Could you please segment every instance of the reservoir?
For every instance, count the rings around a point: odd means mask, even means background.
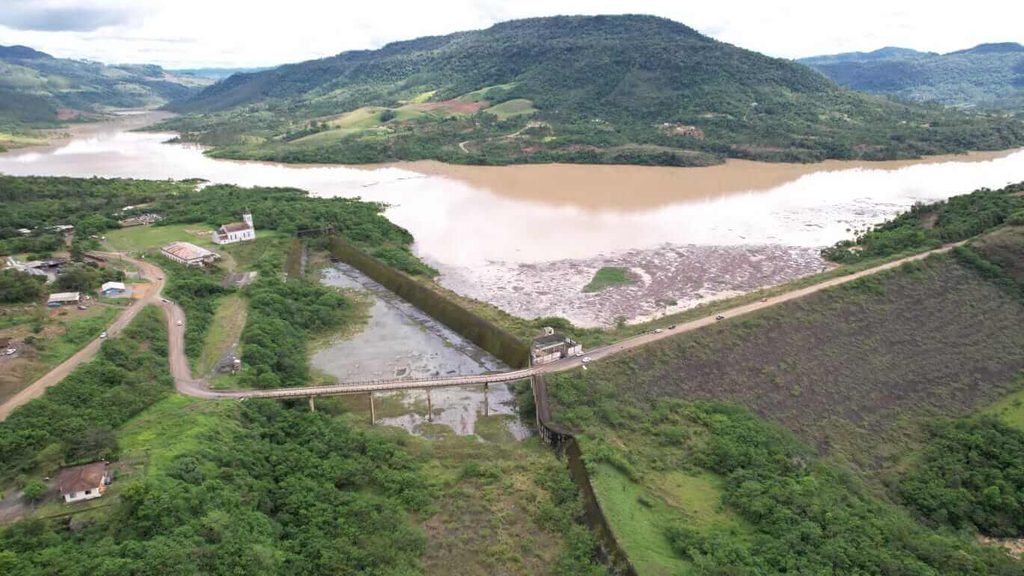
[[[46,147],[20,149],[0,156],[0,172],[13,175],[90,176],[160,179],[199,178],[244,186],[287,186],[305,189],[316,195],[356,197],[388,204],[387,217],[414,233],[417,254],[441,270],[440,284],[523,317],[561,315],[580,325],[608,325],[620,318],[636,320],[793,279],[822,269],[819,249],[860,232],[919,202],[935,201],[982,187],[995,188],[1024,179],[1024,151],[977,153],[912,161],[869,163],[832,161],[808,166],[735,161],[709,168],[564,165],[492,167],[451,166],[429,161],[376,166],[311,166],[213,160],[195,146],[163,144],[174,135],[129,131],[160,119],[161,113],[127,115],[114,122],[76,126],[73,137]],[[581,290],[604,265],[626,268],[637,283],[590,294]]]

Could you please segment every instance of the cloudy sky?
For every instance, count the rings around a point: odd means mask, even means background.
[[[818,54],[871,49],[892,45],[945,52],[993,41],[1024,41],[1024,2],[1009,0],[977,0],[967,3],[944,0],[866,0],[838,3],[821,0],[717,0],[697,2],[688,0],[469,0],[361,2],[337,0],[0,0],[0,45],[23,44],[63,57],[86,58],[108,62],[155,63],[170,67],[263,66],[333,55],[344,50],[376,48],[390,41],[486,27],[496,22],[517,18],[561,14],[650,13],[678,20],[718,39],[775,56],[792,58]]]

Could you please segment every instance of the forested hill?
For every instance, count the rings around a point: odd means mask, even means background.
[[[907,101],[936,102],[947,106],[1004,108],[1024,113],[1024,46],[1017,43],[992,43],[946,54],[927,53],[901,48],[889,48],[867,53],[850,53],[806,58],[798,61],[816,69],[842,86],[855,90],[896,96]]]
[[[220,147],[214,155],[304,162],[369,162],[393,159],[435,158],[447,161],[480,163],[565,161],[679,164],[709,164],[731,157],[810,162],[827,158],[894,158],[978,148],[1003,148],[1024,143],[1022,125],[897,103],[846,91],[807,67],[719,42],[677,22],[650,16],[540,17],[502,23],[488,29],[393,43],[378,50],[345,52],[333,57],[284,66],[261,73],[234,75],[187,100],[172,104],[172,110],[195,113],[163,126],[184,133],[182,138]]]
[[[78,112],[90,112],[106,108],[159,106],[176,99],[187,98],[210,84],[209,80],[172,74],[155,65],[106,65],[97,62],[57,58],[25,46],[0,46],[0,128],[7,123],[27,125],[51,123],[58,120],[58,109],[67,109],[60,114],[61,119],[69,118]]]

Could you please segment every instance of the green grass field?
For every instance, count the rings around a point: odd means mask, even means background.
[[[194,224],[180,224],[164,226],[139,226],[108,231],[105,243],[112,251],[137,252],[153,249],[157,249],[171,242],[178,241],[184,241],[208,248],[216,247],[208,234],[200,236],[189,233],[189,231],[211,232],[212,228],[205,224],[198,223]]]
[[[221,297],[211,325],[205,336],[202,354],[195,362],[193,374],[198,377],[203,377],[211,370],[233,344],[238,341],[245,324],[248,312],[247,300],[240,295],[236,293]]]
[[[503,120],[509,118],[517,116],[532,114],[538,111],[533,105],[532,101],[525,99],[513,99],[485,109],[484,111],[492,114]]]
[[[506,84],[489,86],[470,92],[458,97],[457,100],[476,102],[489,99],[491,90],[505,91],[512,89],[515,85],[515,83],[510,83]]]
[[[48,343],[45,350],[40,353],[40,358],[48,369],[54,367],[72,356],[90,342],[96,339],[114,320],[123,310],[119,308],[105,307],[93,305],[90,309],[91,314],[68,323],[66,333]]]
[[[200,438],[209,435],[215,436],[227,433],[224,427],[237,426],[237,420],[227,417],[238,407],[235,402],[207,401],[177,395],[173,395],[159,402],[125,424],[117,433],[123,458],[148,458],[147,476],[151,478],[162,475],[177,455],[197,450],[200,446]]]
[[[1018,375],[1016,384],[1019,390],[1001,399],[988,408],[985,412],[997,416],[1009,425],[1024,431],[1024,370]]]
[[[242,242],[220,246],[213,245],[217,251],[231,260],[229,267],[232,271],[249,271],[255,268],[257,263],[266,261],[270,259],[280,259],[282,266],[285,258],[290,248],[293,237],[285,233],[269,230],[265,231],[257,230],[257,238],[253,241]]]
[[[628,272],[625,268],[613,267],[603,267],[596,272],[592,280],[583,288],[583,292],[588,293],[598,292],[608,287],[636,284],[636,279],[630,276]]]

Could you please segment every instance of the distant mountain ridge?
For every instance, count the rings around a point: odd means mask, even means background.
[[[158,127],[181,132],[181,140],[211,145],[211,156],[293,162],[359,163],[425,159],[482,164],[561,162],[690,165],[709,165],[729,157],[776,161],[817,161],[829,158],[890,159],[974,149],[999,149],[1024,144],[1024,124],[895,102],[846,90],[805,66],[716,41],[683,24],[659,17],[627,15],[535,18],[500,23],[485,29],[390,43],[377,50],[348,51],[332,57],[286,65],[264,72],[232,75],[191,98],[170,104],[169,108],[186,114]]]
[[[1014,42],[980,44],[972,48],[943,54],[920,52],[904,48],[888,48],[866,53],[859,52],[804,58],[797,61],[814,68],[840,85],[854,90],[893,96],[915,102],[935,102],[946,106],[965,107],[1000,108],[1024,113],[1024,45]]]
[[[57,58],[26,46],[0,46],[0,123],[23,125],[46,124],[58,121],[58,109],[89,112],[112,108],[158,107],[174,99],[188,98],[212,82],[201,78],[174,75],[155,65],[108,65],[90,61]],[[77,112],[64,112],[63,116],[72,115]]]

